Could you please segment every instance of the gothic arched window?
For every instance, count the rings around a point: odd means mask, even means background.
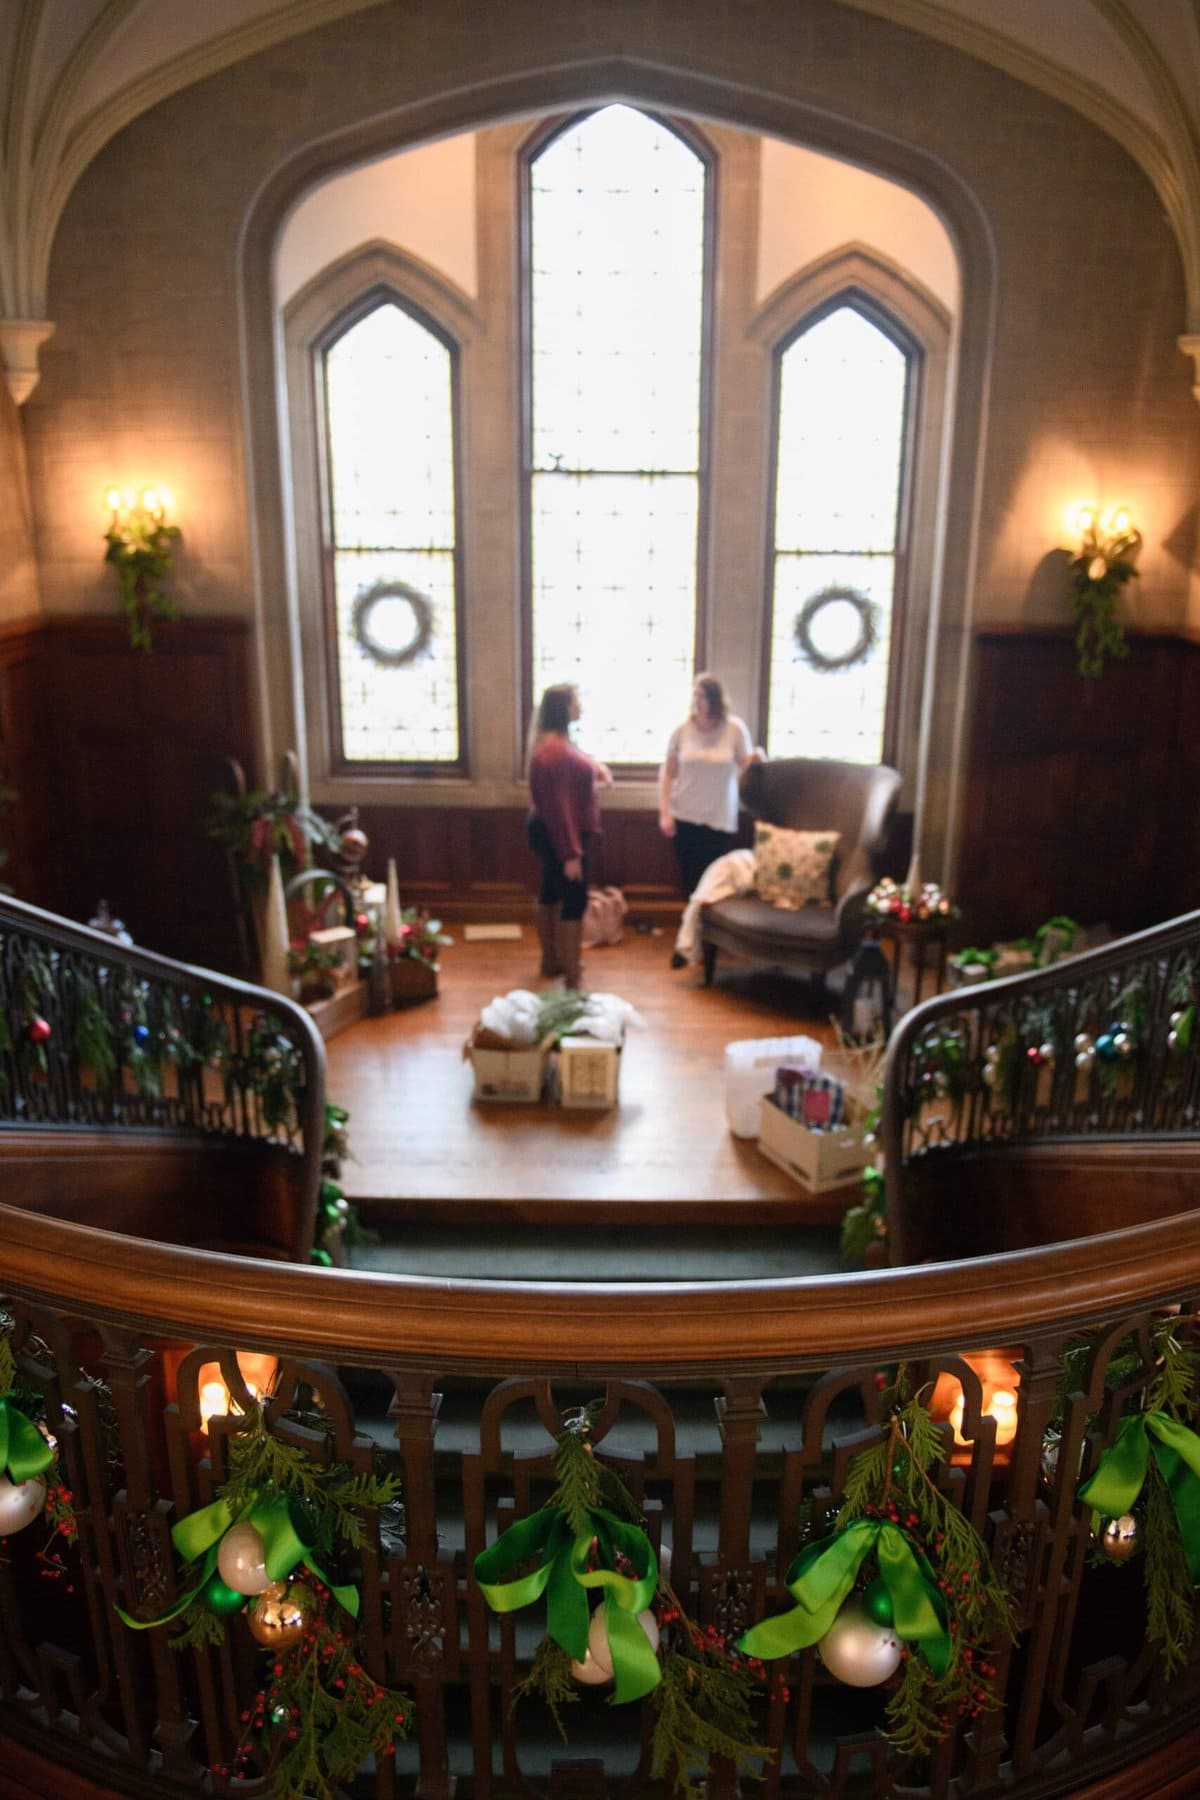
[[[529,663],[533,704],[546,684],[572,680],[582,692],[588,747],[611,762],[641,766],[658,760],[691,681],[697,637],[698,551],[704,492],[703,405],[708,272],[708,172],[706,163],[675,130],[630,106],[612,105],[572,122],[534,150],[527,163],[527,424]]]
[[[358,768],[402,765],[417,769],[451,769],[462,765],[460,703],[454,352],[448,340],[390,297],[372,307],[325,347],[323,354],[326,478],[325,550],[329,601],[332,743],[335,766]]]
[[[856,305],[841,302],[804,327],[782,346],[777,358],[777,415],[767,679],[767,747],[772,756],[797,755],[874,763],[891,753],[889,701],[902,583],[901,546],[912,356]]]

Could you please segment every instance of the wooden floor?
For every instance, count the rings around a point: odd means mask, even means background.
[[[748,1207],[754,1216],[837,1221],[847,1203],[846,1193],[818,1202],[727,1128],[724,1106],[724,1047],[729,1040],[800,1034],[828,1042],[829,1022],[806,1014],[810,993],[803,980],[729,963],[709,990],[697,971],[669,969],[671,936],[629,934],[621,944],[588,952],[584,980],[589,989],[617,994],[637,1006],[647,1028],[629,1033],[622,1061],[620,1106],[606,1113],[564,1112],[551,1106],[476,1105],[462,1045],[484,1004],[515,986],[538,986],[535,937],[527,926],[521,942],[456,943],[444,953],[438,999],[356,1025],[329,1043],[329,1097],[349,1109],[353,1161],[345,1169],[342,1186],[356,1202],[391,1202],[370,1212],[474,1221],[561,1217],[564,1200],[593,1225],[641,1220],[709,1222]]]

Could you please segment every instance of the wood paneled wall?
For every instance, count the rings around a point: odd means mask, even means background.
[[[1134,636],[1127,661],[1111,664],[1099,680],[1080,677],[1069,633],[981,630],[976,639],[975,695],[959,882],[964,932],[973,944],[1029,929],[1062,911],[1088,924],[1105,920],[1120,932],[1152,924],[1200,905],[1200,842],[1195,824],[1200,793],[1200,645],[1176,637]]]
[[[380,872],[391,855],[396,858],[403,900],[460,920],[530,917],[538,880],[538,864],[525,838],[525,810],[519,807],[459,809],[381,807],[368,805],[359,808],[361,821],[371,841],[370,866]],[[594,885],[620,885],[633,914],[642,917],[677,913],[681,904],[673,847],[658,831],[657,811],[607,812],[592,877]]]
[[[54,787],[55,721],[45,681],[44,630],[38,625],[13,626],[0,635],[0,784],[12,792],[12,802],[0,818],[0,842],[7,854],[0,880],[22,897],[33,899],[42,892],[53,892],[51,873],[56,861],[60,828]]]
[[[12,816],[10,882],[20,897],[85,921],[103,896],[125,920],[141,945],[199,963],[231,968],[236,960],[235,918],[223,855],[202,830],[213,790],[223,784],[224,757],[251,758],[248,628],[240,620],[185,621],[158,630],[151,654],[132,652],[121,620],[55,618],[0,643],[0,718],[4,775],[18,793]]]
[[[238,967],[234,912],[224,860],[202,830],[227,754],[252,767],[248,628],[231,620],[183,621],[162,631],[150,656],[132,654],[119,620],[56,618],[0,636],[0,774],[19,794],[4,831],[10,854],[5,877],[21,897],[83,919],[104,894],[146,946],[226,969]],[[965,938],[978,942],[1028,929],[1057,911],[1124,931],[1200,905],[1200,643],[1148,635],[1132,639],[1130,657],[1093,682],[1079,677],[1069,634],[985,629],[977,636],[974,710],[959,885]],[[520,808],[397,807],[367,804],[360,808],[375,874],[395,855],[404,899],[459,920],[527,917],[537,880]],[[679,904],[672,847],[659,833],[654,811],[606,812],[596,880],[622,886],[634,917],[673,916]],[[902,844],[888,860],[903,872]]]

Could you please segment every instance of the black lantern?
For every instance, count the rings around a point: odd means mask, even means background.
[[[841,1012],[841,1024],[845,1037],[864,1043],[882,1031],[884,1039],[890,1036],[893,1020],[893,1001],[891,975],[883,949],[876,939],[868,937],[863,939],[848,969],[844,985]]]

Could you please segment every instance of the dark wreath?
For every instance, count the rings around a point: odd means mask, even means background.
[[[359,593],[353,603],[351,629],[354,640],[365,656],[378,666],[395,669],[409,666],[424,659],[430,654],[434,633],[434,614],[429,597],[405,582],[378,582]],[[413,615],[413,631],[409,641],[392,649],[379,641],[371,629],[372,615],[379,604],[391,598],[406,601]]]
[[[808,598],[796,615],[793,632],[796,655],[821,672],[833,672],[853,667],[867,660],[875,647],[878,635],[878,607],[861,591],[846,586],[831,586]],[[859,635],[851,646],[839,656],[831,656],[821,651],[812,636],[813,622],[828,605],[845,603],[853,607],[859,619]]]

